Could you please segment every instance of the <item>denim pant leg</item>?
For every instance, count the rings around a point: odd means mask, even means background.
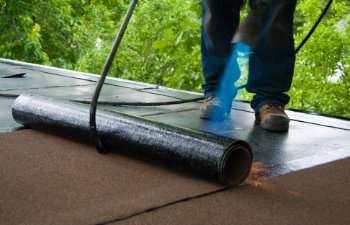
[[[249,65],[249,74],[246,91],[256,93],[256,94],[251,102],[251,107],[257,112],[260,107],[268,103],[276,103],[285,106],[289,101],[289,96],[283,93],[289,90],[292,82],[295,62],[295,55],[293,33],[293,20],[296,3],[296,0],[274,0],[270,6],[269,6],[263,19],[262,29],[254,53],[250,56]]]
[[[216,96],[227,102],[232,102],[233,99],[237,92],[233,83],[239,78],[240,74],[237,62],[236,60],[232,60],[233,46],[231,43],[234,33],[239,23],[239,13],[242,0],[202,0],[203,10],[202,32],[201,41],[202,62],[203,74],[205,81],[202,86],[205,91],[206,96]]]

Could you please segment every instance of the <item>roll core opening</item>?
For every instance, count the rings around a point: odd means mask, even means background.
[[[228,148],[227,154],[225,154],[223,160],[224,160],[222,170],[222,176],[224,183],[225,183],[231,186],[235,186],[238,185],[244,181],[244,180],[248,175],[250,171],[252,163],[252,152],[248,145],[241,144],[236,144]]]

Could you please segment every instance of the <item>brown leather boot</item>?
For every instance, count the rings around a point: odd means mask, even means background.
[[[287,131],[289,128],[289,122],[290,120],[288,116],[284,111],[284,109],[281,105],[277,104],[267,104],[262,106],[259,110],[258,119],[260,118],[260,124],[261,128],[271,131]]]
[[[200,110],[200,118],[204,119],[213,120],[222,120],[227,116],[225,115],[229,114],[231,109],[230,104],[226,104],[221,100],[218,98],[214,96],[210,96],[206,98],[204,103],[201,105]]]

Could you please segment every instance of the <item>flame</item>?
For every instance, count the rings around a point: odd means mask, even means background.
[[[252,167],[250,173],[247,178],[246,181],[247,184],[257,187],[262,186],[264,180],[265,182],[266,178],[267,180],[266,173],[270,171],[270,168],[265,168],[263,167],[264,163],[262,162],[254,162],[252,165]]]
[[[263,189],[264,190],[273,193],[286,194],[291,195],[295,197],[300,197],[301,193],[291,190],[285,190],[277,185],[268,181],[268,178],[267,173],[271,171],[271,169],[267,167],[264,167],[264,163],[260,161],[258,162],[254,162],[251,169],[250,173],[246,179],[245,183],[254,187]]]

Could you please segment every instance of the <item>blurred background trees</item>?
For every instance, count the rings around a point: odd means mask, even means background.
[[[23,0],[0,0],[0,57],[99,74],[110,49],[130,0],[39,0],[35,1]],[[175,88],[201,92],[201,84],[203,80],[201,73],[200,39],[201,17],[201,0],[140,0],[121,44],[109,75],[121,78],[162,85]],[[329,11],[313,35],[298,54],[292,88],[288,93],[291,97],[291,101],[286,107],[350,117],[350,2],[346,0],[334,1]],[[326,4],[328,0],[299,0],[295,17],[295,41],[296,47],[309,31]],[[249,100],[253,96],[242,89],[236,99]],[[243,73],[238,83],[244,84],[248,73]],[[241,13],[242,19],[246,14],[248,9],[247,5]]]

